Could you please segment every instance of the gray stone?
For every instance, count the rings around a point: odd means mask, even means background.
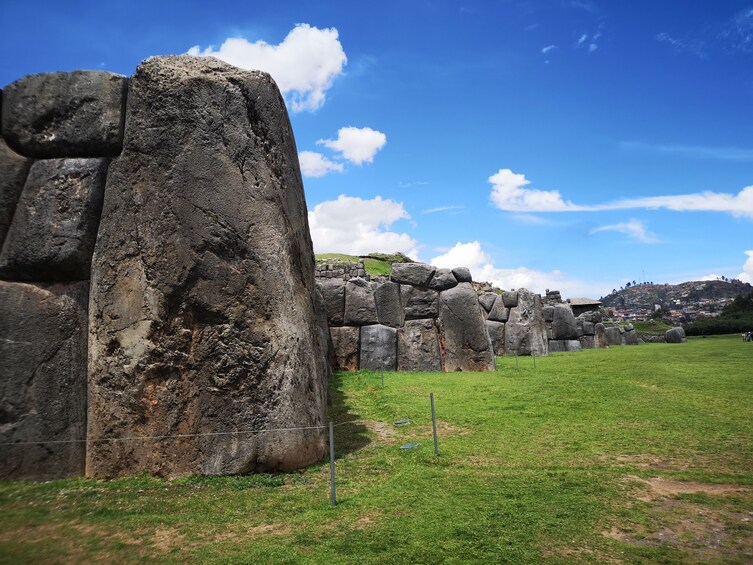
[[[6,143],[0,136],[0,249],[1,249],[23,188],[28,171],[32,161],[17,154]]]
[[[548,345],[549,353],[566,352],[567,350],[567,340],[549,340]]]
[[[639,345],[640,341],[637,334],[634,330],[630,330],[625,332],[624,337],[624,341],[625,345]]]
[[[329,325],[336,326],[342,325],[344,318],[345,296],[345,282],[339,279],[324,278],[317,281],[317,285],[321,291],[323,297],[324,305]]]
[[[548,323],[552,323],[554,316],[554,306],[550,305],[546,305],[542,307],[542,313],[544,321]]]
[[[497,296],[497,297],[490,312],[489,311],[488,319],[492,321],[501,322],[507,322],[509,317],[509,309],[504,305],[504,301],[502,296]]]
[[[607,327],[605,329],[606,341],[607,345],[611,346],[622,345],[622,335],[619,328],[615,327]]]
[[[361,327],[360,360],[360,369],[373,370],[380,370],[395,371],[397,360],[397,329],[379,324]]]
[[[296,147],[282,96],[268,74],[242,70],[215,59],[181,56],[150,58],[140,64],[131,80],[123,153],[110,165],[100,228],[93,259],[89,321],[89,379],[87,475],[100,477],[147,472],[169,477],[193,474],[235,474],[255,471],[295,469],[321,459],[326,452],[324,433],[312,427],[325,425],[326,384],[315,310],[314,259]],[[98,442],[100,438],[171,435],[210,434],[170,441]],[[226,431],[297,428],[299,429],[238,437]]]
[[[432,279],[436,269],[431,265],[420,263],[393,263],[390,279],[397,283],[423,287],[427,287]]]
[[[503,302],[505,307],[510,308],[518,306],[518,292],[504,291],[502,295]]]
[[[626,323],[623,328],[625,332],[629,332],[634,330],[635,329],[633,325],[629,323]]]
[[[399,327],[403,325],[404,321],[404,312],[401,301],[401,289],[399,284],[388,281],[377,287],[374,294],[378,318],[378,323],[392,327]]]
[[[569,305],[563,303],[554,306],[554,313],[552,323],[552,337],[556,340],[577,340],[579,336],[576,320]]]
[[[330,327],[329,330],[334,352],[334,359],[333,368],[341,370],[354,371],[358,371],[360,331],[358,327]]]
[[[438,372],[442,370],[438,334],[435,320],[412,320],[406,321],[404,327],[400,328],[397,333],[398,347],[397,367],[399,371],[413,372],[411,371]]]
[[[606,333],[606,328],[603,323],[595,323],[594,330],[594,348],[601,349],[607,348],[609,344],[608,343]]]
[[[465,282],[441,293],[439,300],[439,319],[444,371],[490,371],[495,369],[494,354],[485,322],[477,296],[470,283]]]
[[[579,339],[582,349],[591,349],[595,348],[595,339],[593,335],[582,335]]]
[[[405,313],[405,320],[432,318],[438,317],[438,292],[428,289],[424,290],[410,285],[401,285],[401,299]]]
[[[5,478],[42,480],[78,476],[84,473],[86,426],[87,346],[87,305],[88,284],[84,282],[50,285],[0,282],[0,402],[0,443],[47,441],[51,443],[0,447],[0,477]]]
[[[579,318],[576,319],[580,321],[580,326],[582,329],[582,335],[589,336],[593,336],[595,332],[595,324],[592,322],[586,321]]]
[[[25,156],[37,158],[80,157],[110,157],[120,154],[123,137],[124,111],[128,81],[127,77],[103,71],[75,71],[46,73],[26,76],[7,86],[3,92],[2,117],[2,131],[6,141],[17,152]]]
[[[452,269],[452,272],[458,282],[458,283],[463,282],[472,282],[472,275],[468,267],[457,267]]]
[[[487,320],[486,323],[487,329],[492,345],[493,350],[495,355],[500,356],[505,354],[504,348],[505,346],[505,324],[501,322],[491,321]]]
[[[438,291],[446,290],[452,288],[458,284],[458,282],[450,269],[437,269],[429,284],[429,288]]]
[[[43,281],[68,280],[88,280],[101,209],[108,163],[106,159],[48,159],[35,161],[30,170],[0,256],[0,275],[8,279]]]
[[[548,343],[545,324],[542,313],[541,296],[521,288],[517,293],[517,306],[511,308],[509,317],[505,330],[505,354],[531,355],[544,356],[548,355]]]
[[[483,308],[486,313],[490,312],[498,295],[493,292],[487,292],[479,295],[479,302]]]
[[[595,323],[593,324],[602,322],[603,318],[602,313],[598,310],[594,311],[589,311],[581,313],[578,318],[588,322]]]
[[[667,343],[687,343],[686,335],[682,327],[675,327],[666,331],[664,335]]]
[[[345,286],[345,300],[344,325],[355,326],[367,325],[377,323],[378,319],[373,287],[367,281],[357,278],[349,280]]]

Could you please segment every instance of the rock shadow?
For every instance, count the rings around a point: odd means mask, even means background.
[[[353,412],[342,389],[344,381],[351,375],[346,372],[336,372],[331,376],[329,388],[329,396],[330,404],[328,414],[328,420],[334,421],[334,437],[336,458],[352,453],[364,447],[370,443],[370,439],[368,435],[368,429],[357,413]]]

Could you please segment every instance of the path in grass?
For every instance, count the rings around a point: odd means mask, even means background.
[[[147,477],[108,481],[73,480],[36,484],[17,482],[0,484],[0,561],[15,562],[81,560],[317,563],[554,562],[750,562],[753,558],[753,346],[733,337],[691,340],[687,345],[650,344],[536,359],[526,358],[499,358],[497,373],[453,374],[387,374],[382,389],[378,373],[339,374],[332,381],[333,420],[354,422],[336,427],[339,506],[329,508],[327,466],[313,466],[301,473],[273,476],[194,478],[169,481]],[[428,392],[435,394],[440,437],[440,458],[433,457]],[[401,444],[420,442],[414,450],[399,450]],[[406,418],[414,423],[395,427],[394,421]]]

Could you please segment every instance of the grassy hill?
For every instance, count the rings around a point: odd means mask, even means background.
[[[110,481],[77,479],[40,483],[0,482],[0,561],[10,563],[63,562],[260,563],[574,563],[745,563],[753,559],[753,416],[749,400],[753,395],[750,367],[753,345],[734,337],[691,338],[685,345],[654,344],[555,355],[534,360],[499,358],[496,373],[386,373],[384,389],[378,373],[335,374],[331,382],[332,418],[335,422],[339,505],[330,507],[328,464],[315,465],[296,473],[237,477],[197,477],[167,480],[145,476]],[[434,458],[428,393],[435,393],[440,456]],[[410,425],[395,426],[399,419],[411,419]],[[414,449],[399,449],[407,443],[419,443]]]
[[[373,253],[368,255],[360,256],[331,253],[329,254],[316,254],[315,259],[317,264],[327,263],[338,264],[353,264],[363,262],[365,271],[373,276],[378,275],[389,275],[391,272],[391,264],[397,262],[411,262],[411,259],[404,255],[399,253],[395,254]]]

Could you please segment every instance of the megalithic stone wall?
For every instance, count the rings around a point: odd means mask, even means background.
[[[132,79],[99,71],[41,74],[20,79],[3,90],[0,153],[0,382],[1,443],[20,443],[0,448],[0,476],[46,478],[76,475],[109,476],[147,471],[168,476],[295,468],[318,460],[325,454],[324,433],[318,429],[252,434],[238,432],[323,426],[326,402],[328,336],[323,301],[314,284],[314,261],[295,143],[282,98],[268,74],[242,71],[216,60],[183,56],[150,58],[140,65]],[[149,436],[182,436],[162,439],[124,439]],[[70,443],[19,445],[44,440]]]

